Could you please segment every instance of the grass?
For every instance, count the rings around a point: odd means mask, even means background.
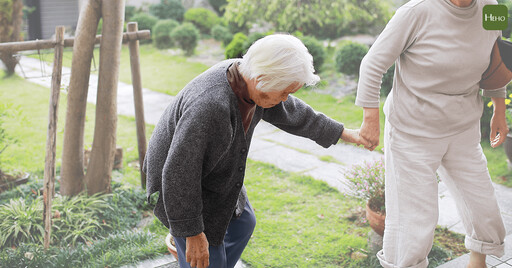
[[[348,219],[342,216],[351,208],[359,205],[356,201],[344,196],[323,182],[317,181],[310,177],[284,172],[270,165],[252,161],[248,161],[247,175],[245,181],[250,201],[255,211],[257,222],[255,231],[241,259],[252,267],[360,267],[357,262],[350,259],[350,252],[366,249],[366,235],[370,229],[366,226],[356,226]]]

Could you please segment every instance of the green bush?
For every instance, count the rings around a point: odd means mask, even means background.
[[[184,16],[184,20],[193,24],[197,27],[202,34],[209,34],[213,26],[219,24],[220,20],[218,16],[213,11],[203,8],[191,8],[185,12]]]
[[[358,75],[361,62],[363,58],[368,52],[368,48],[366,45],[354,42],[347,42],[341,46],[339,50],[337,50],[335,56],[336,64],[336,68],[339,72],[350,75]]]
[[[138,13],[133,16],[132,21],[134,21],[138,23],[138,30],[151,30],[155,25],[158,21],[158,18],[154,16],[150,15],[146,13]]]
[[[182,23],[185,10],[180,0],[161,0],[160,4],[151,5],[149,9],[150,14],[154,15],[160,19],[172,19]]]
[[[395,64],[393,64],[387,71],[383,76],[382,81],[380,92],[381,97],[387,97],[391,90],[393,85],[394,74]]]
[[[0,222],[0,248],[14,246],[18,246],[19,244],[28,242],[35,243],[43,243],[44,229],[42,215],[43,217],[43,205],[41,199],[37,202],[26,203],[24,199],[20,198],[21,199],[11,199],[9,203],[0,206],[0,218],[2,219]]]
[[[313,62],[316,73],[319,73],[325,61],[326,55],[326,51],[322,43],[315,38],[310,36],[306,36],[301,38],[302,41],[307,48],[309,52],[313,57]]]
[[[244,52],[244,44],[247,40],[247,36],[245,34],[241,33],[236,33],[233,38],[232,40],[227,46],[225,50],[225,55],[226,59],[235,58],[241,58]]]
[[[132,17],[137,13],[137,8],[134,6],[126,6],[125,9],[125,22],[130,22]]]
[[[198,42],[200,36],[199,31],[193,24],[189,23],[184,23],[176,28],[171,32],[171,37],[175,43],[177,43],[180,48],[184,50],[186,55],[189,56],[193,54]]]
[[[221,41],[223,46],[225,46],[230,43],[233,38],[233,36],[227,27],[225,27],[221,25],[215,25],[211,30],[211,34],[214,39],[218,41]]]
[[[171,19],[167,20],[161,20],[156,23],[152,30],[152,38],[157,48],[162,49],[169,48],[173,46],[173,43],[170,35],[173,29],[177,27],[180,24],[176,21]]]

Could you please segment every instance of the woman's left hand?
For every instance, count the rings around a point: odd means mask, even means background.
[[[502,144],[505,140],[507,133],[508,135],[509,129],[506,120],[505,112],[506,106],[503,98],[492,98],[493,102],[494,110],[493,115],[490,122],[491,131],[490,135],[490,139],[491,147],[495,148]]]

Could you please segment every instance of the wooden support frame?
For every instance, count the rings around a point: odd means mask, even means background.
[[[55,40],[32,40],[34,41],[12,42],[4,43],[0,43],[0,52],[15,52],[31,50],[46,49],[50,49],[54,48],[57,44]],[[123,33],[123,37],[122,42],[125,43],[132,41],[144,39],[150,39],[151,35],[149,30],[142,30],[133,32]],[[74,38],[65,38],[64,41],[64,47],[74,47]],[[101,41],[101,34],[96,36],[95,44],[99,44]]]

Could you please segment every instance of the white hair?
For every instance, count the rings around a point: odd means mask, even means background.
[[[314,74],[313,58],[303,43],[297,38],[291,35],[285,34],[273,34],[260,39],[250,46],[247,52],[243,57],[239,69],[242,75],[248,79],[257,79],[258,83],[255,88],[263,92],[280,91],[285,89],[292,84],[297,83],[304,84],[308,86],[316,84],[320,79],[318,75]]]

